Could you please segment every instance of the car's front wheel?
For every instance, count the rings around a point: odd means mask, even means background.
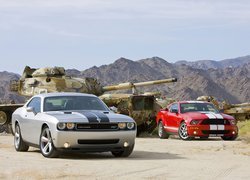
[[[130,145],[130,146],[123,149],[124,150],[116,151],[111,151],[112,155],[116,157],[127,157],[132,153],[134,148],[134,144]]]
[[[169,138],[169,134],[165,131],[164,126],[161,120],[158,125],[158,135],[160,138],[161,139],[165,139]]]
[[[190,140],[191,139],[188,134],[187,127],[186,123],[184,122],[182,122],[179,127],[178,132],[179,137],[183,140]]]
[[[43,128],[40,136],[40,150],[43,156],[49,158],[54,158],[59,156],[58,152],[54,146],[53,143],[50,131],[48,127],[47,126]]]
[[[20,126],[17,122],[17,124],[15,126],[14,140],[14,144],[16,151],[21,151],[25,152],[23,151],[28,151],[29,147],[23,140],[22,138]]]

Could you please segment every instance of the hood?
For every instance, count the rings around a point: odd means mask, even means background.
[[[222,113],[217,113],[206,111],[208,112],[203,111],[205,112],[189,112],[182,114],[183,118],[187,120],[190,119],[188,120],[197,119],[233,119],[233,117]]]
[[[112,112],[106,111],[91,111],[87,110],[89,111],[56,111],[46,112],[46,114],[47,114],[63,122],[63,121],[68,122],[88,123],[103,123],[124,122],[134,122],[134,121],[131,117],[119,114],[116,114]]]

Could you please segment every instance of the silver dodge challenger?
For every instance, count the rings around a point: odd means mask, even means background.
[[[43,156],[48,158],[57,157],[63,151],[97,152],[105,152],[110,151],[116,157],[128,157],[132,152],[134,147],[136,134],[136,124],[134,120],[127,116],[113,113],[98,97],[89,94],[73,93],[49,93],[34,96],[22,107],[17,109],[12,116],[12,127],[14,131],[14,144],[16,151],[28,151],[29,146],[38,147],[40,150]]]

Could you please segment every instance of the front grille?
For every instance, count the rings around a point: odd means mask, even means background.
[[[115,144],[119,142],[119,139],[97,139],[99,140],[96,139],[94,140],[78,140],[78,144]]]
[[[222,119],[206,119],[202,121],[201,124],[202,125],[230,125],[230,122],[228,120]]]
[[[231,131],[227,130],[202,130],[202,133],[205,134],[227,134]]]
[[[99,131],[104,130],[111,131],[118,130],[118,124],[116,123],[79,123],[81,124],[77,124],[76,127],[77,130],[97,130],[95,131],[101,130]]]

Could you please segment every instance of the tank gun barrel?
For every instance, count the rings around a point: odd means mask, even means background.
[[[231,107],[243,107],[250,106],[250,103],[244,103],[240,104],[231,104]]]
[[[167,79],[158,80],[142,82],[134,83],[130,83],[132,82],[117,84],[119,85],[104,86],[103,89],[104,92],[108,91],[121,90],[128,89],[132,89],[143,86],[147,86],[161,84],[175,82],[177,82],[177,78],[171,78]]]

